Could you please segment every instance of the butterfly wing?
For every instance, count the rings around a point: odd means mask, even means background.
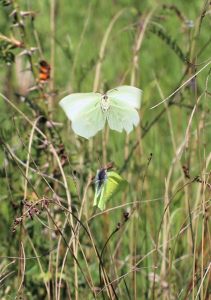
[[[121,132],[124,130],[129,134],[133,129],[133,127],[138,125],[140,119],[137,111],[135,110],[140,108],[141,102],[141,95],[142,91],[136,87],[130,86],[121,86],[111,90],[107,92],[110,104],[110,108],[107,114],[107,118],[109,126],[112,129]]]
[[[134,126],[137,126],[140,120],[139,115],[135,108],[133,108],[129,106],[114,99],[110,99],[110,108],[108,112],[107,113],[107,119],[109,126],[112,130],[115,130],[121,132],[124,130],[128,133],[132,131]]]
[[[96,134],[100,130],[104,127],[106,118],[105,114],[102,112],[100,104],[101,97],[101,93],[74,93],[62,99],[59,104],[63,109],[68,117],[72,122],[72,127],[75,133],[83,137],[88,139]]]
[[[140,89],[133,86],[129,86],[125,85],[124,86],[120,86],[111,90],[107,92],[108,97],[113,99],[122,104],[122,105],[126,105],[132,108],[134,108],[139,109],[141,105],[141,98],[142,92]]]

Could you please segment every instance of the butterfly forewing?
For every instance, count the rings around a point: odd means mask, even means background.
[[[115,99],[119,104],[124,106],[125,105],[130,107],[133,108],[139,109],[141,105],[141,97],[142,91],[138,88],[131,86],[127,86],[126,84],[125,86],[121,86],[113,89],[107,92],[108,97],[111,98]]]
[[[60,106],[62,107],[66,114],[68,118],[72,121],[75,119],[73,118],[77,118],[78,114],[82,112],[82,111],[86,111],[88,108],[93,107],[93,109],[100,100],[101,95],[98,93],[73,93],[63,98],[59,103]]]
[[[72,121],[72,127],[75,133],[79,135],[88,139],[96,134],[100,130],[104,127],[105,123],[106,117],[102,111],[100,106],[101,94],[97,93],[78,93],[67,96],[60,101],[60,105],[64,110],[69,119]]]

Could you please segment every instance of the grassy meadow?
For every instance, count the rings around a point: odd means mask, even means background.
[[[184,1],[128,0],[88,1],[0,0],[0,300],[16,299],[21,300],[97,299],[142,300],[211,299],[211,228],[210,224],[211,182],[211,86],[210,82],[211,66],[211,6],[209,1]],[[65,95],[76,92],[106,91],[124,84],[138,87],[143,91],[139,125],[129,135],[110,130],[107,126],[95,136],[87,140],[76,135],[71,128],[71,124],[58,104]],[[106,209],[102,211],[93,206],[95,188],[93,179],[99,169],[113,161],[113,170],[129,183],[106,203]],[[39,62],[44,60],[50,67],[42,71]]]

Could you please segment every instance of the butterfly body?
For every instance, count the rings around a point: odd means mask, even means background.
[[[103,94],[101,98],[101,107],[102,111],[107,112],[108,111],[110,106],[110,102],[108,96],[105,94]]]
[[[111,129],[120,132],[124,130],[128,133],[132,131],[134,126],[138,125],[140,119],[137,111],[140,107],[141,103],[141,90],[132,86],[120,86],[103,94],[99,93],[74,93],[65,97],[60,101],[60,105],[64,110],[67,116],[72,122],[72,127],[75,133],[88,139],[93,136],[105,126],[106,120]]]
[[[96,175],[95,178],[94,183],[95,181],[95,187],[96,195],[99,196],[102,190],[103,186],[104,185],[105,185],[108,178],[107,174],[107,170],[104,168],[100,168],[102,169],[98,170]]]
[[[96,177],[96,181],[97,181],[101,182],[105,180],[107,176],[107,170],[104,168],[103,168],[99,170]]]

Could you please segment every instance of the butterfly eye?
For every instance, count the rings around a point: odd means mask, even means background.
[[[102,99],[106,101],[108,98],[108,97],[105,93],[102,98],[104,98]]]

